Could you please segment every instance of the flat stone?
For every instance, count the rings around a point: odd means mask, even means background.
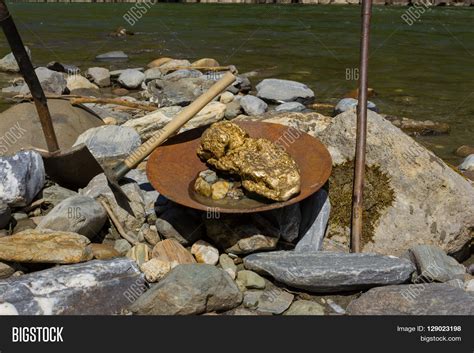
[[[278,105],[275,109],[275,111],[280,112],[301,112],[305,110],[306,110],[306,106],[298,102],[291,102],[287,103],[284,103],[280,105]]]
[[[220,312],[232,309],[238,306],[242,301],[242,295],[233,280],[223,271],[214,266],[202,264],[189,264],[187,265],[179,265],[169,272],[167,276],[140,297],[131,307],[131,311],[140,315],[195,315],[215,311]]]
[[[131,89],[136,89],[140,87],[145,78],[145,74],[137,70],[125,70],[125,71],[121,73],[118,79],[118,81],[124,88]]]
[[[42,190],[42,197],[45,201],[45,202],[54,206],[56,206],[61,202],[66,199],[78,195],[78,193],[76,192],[60,186],[56,184],[53,185],[48,187]]]
[[[195,100],[210,88],[214,82],[201,77],[197,78],[190,78],[174,81],[162,80],[162,79],[150,81],[147,86],[148,95],[161,106],[186,106]]]
[[[99,202],[92,198],[78,195],[64,200],[51,210],[41,221],[38,226],[38,229],[49,229],[59,231],[79,233],[90,239],[98,235],[108,218],[106,212]]]
[[[96,56],[96,60],[101,61],[110,61],[123,62],[128,61],[128,55],[127,55],[122,51],[112,51]]]
[[[17,62],[13,54],[14,53],[9,53],[1,59],[0,60],[0,71],[7,72],[20,72],[20,70]],[[25,49],[31,61],[31,53],[30,49],[26,46],[25,45]]]
[[[236,278],[237,267],[232,259],[226,254],[221,254],[219,258],[219,264],[222,268],[223,270],[229,274],[232,279]]]
[[[291,304],[287,311],[284,312],[283,315],[290,316],[318,316],[325,315],[324,307],[316,302],[307,300],[297,300]]]
[[[346,311],[351,315],[474,315],[474,297],[463,290],[446,284],[438,283],[425,283],[427,284],[389,286],[380,288],[374,288],[365,293],[359,298],[351,302]]]
[[[106,261],[95,260],[82,264],[56,267],[46,270],[8,279],[0,282],[0,315],[111,315],[120,313],[129,306],[132,301],[144,291],[145,287],[144,278],[133,261],[125,258],[119,258]]]
[[[38,67],[35,71],[36,74],[44,91],[54,94],[60,95],[66,90],[67,86],[67,82],[64,74],[54,71],[50,70],[45,67]],[[25,95],[30,93],[29,87],[25,84],[21,89],[20,94]]]
[[[109,87],[111,84],[110,76],[110,72],[108,69],[100,67],[92,67],[87,70],[85,74],[88,79],[89,79],[98,86],[101,87]]]
[[[265,79],[256,86],[257,90],[257,96],[262,99],[272,102],[291,102],[296,101],[304,104],[309,103],[313,100],[315,96],[313,91],[308,87],[301,83],[293,81],[276,79]]]
[[[43,230],[27,230],[7,237],[0,238],[0,260],[12,262],[37,263],[69,264],[87,261],[92,259],[92,252],[88,246],[90,242],[86,237],[75,233]]]
[[[410,249],[410,253],[414,259],[420,279],[431,282],[446,282],[455,279],[463,279],[467,269],[453,258],[449,256],[439,247],[430,245],[419,245]]]
[[[163,278],[172,268],[171,263],[166,261],[163,261],[157,258],[154,258],[144,263],[140,267],[141,271],[145,274],[145,278],[148,282],[152,283],[157,282]]]
[[[165,80],[175,81],[177,80],[189,78],[195,78],[203,76],[203,75],[200,71],[196,70],[188,69],[181,69],[168,74],[167,74],[162,78]]]
[[[167,239],[155,244],[157,245],[153,248],[152,257],[157,258],[163,261],[168,262],[172,264],[191,264],[196,263],[196,261],[190,252],[181,245],[174,239]]]
[[[244,111],[247,115],[259,115],[264,113],[268,109],[268,105],[261,99],[257,97],[250,95],[248,95],[241,98],[240,102],[241,106]]]
[[[42,188],[45,182],[45,172],[42,158],[39,153],[32,151],[22,151],[13,156],[5,157],[0,157],[0,200],[12,207],[23,207],[29,205]]]
[[[245,268],[256,271],[258,273],[271,276],[276,280],[289,286],[315,292],[330,292],[349,291],[385,285],[403,283],[410,279],[410,275],[415,269],[409,260],[386,256],[364,253],[354,253],[310,252],[301,253],[290,251],[276,251],[249,255],[244,260]]]
[[[202,263],[212,265],[216,265],[219,260],[219,251],[210,244],[202,240],[198,240],[197,242],[193,244],[191,248],[191,252],[195,257],[198,263]]]
[[[246,270],[242,270],[237,273],[237,281],[238,281],[244,286],[249,289],[264,289],[265,287],[265,280],[261,276],[254,272]]]
[[[294,298],[294,295],[275,286],[270,284],[270,282],[267,282],[267,285],[261,296],[259,296],[258,301],[257,310],[264,313],[269,313],[278,315],[282,313],[289,308]]]

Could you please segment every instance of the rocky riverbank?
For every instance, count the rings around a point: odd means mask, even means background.
[[[362,2],[359,0],[183,0],[176,2],[187,3],[208,3],[231,4],[297,4],[314,5],[318,4],[323,5],[356,5]],[[473,0],[403,0],[373,0],[373,5],[406,6],[420,4],[425,4],[429,3],[429,6],[474,6]],[[88,3],[94,2],[101,3],[136,3],[136,0],[81,0],[81,2]],[[56,0],[52,1],[48,0],[15,0],[12,2],[27,2],[32,3],[55,2],[75,2],[77,1],[65,0]],[[165,1],[155,1],[158,2],[167,2]]]
[[[33,143],[35,135],[41,135],[39,128],[28,135],[28,126],[15,126],[23,110],[33,109],[31,103],[20,103],[1,114],[2,138],[0,168],[0,314],[97,314],[184,315],[188,314],[263,315],[474,314],[474,283],[471,247],[474,225],[474,186],[468,178],[474,170],[472,146],[463,146],[457,151],[466,158],[458,168],[450,167],[407,134],[449,133],[449,127],[379,114],[379,107],[369,104],[368,125],[367,176],[364,209],[363,254],[349,254],[349,228],[355,129],[355,99],[347,96],[334,108],[316,102],[317,92],[302,83],[287,80],[265,79],[254,87],[249,80],[251,73],[241,75],[235,66],[222,67],[215,59],[206,58],[193,62],[184,59],[158,58],[144,67],[110,71],[108,63],[127,60],[127,54],[119,51],[97,55],[97,67],[79,68],[63,63],[51,63],[35,70],[47,94],[82,104],[89,110],[62,111],[60,144],[65,148],[84,143],[101,164],[106,165],[124,158],[206,90],[228,70],[237,75],[237,81],[186,125],[181,131],[223,120],[257,120],[283,124],[318,138],[326,145],[333,159],[333,173],[326,187],[301,203],[277,210],[247,215],[225,215],[218,212],[201,212],[178,205],[153,190],[146,177],[146,161],[128,174],[123,188],[130,200],[131,213],[126,211],[117,203],[104,175],[98,175],[81,189],[68,189],[54,183],[47,175],[40,155],[33,151],[18,151]],[[16,101],[28,100],[28,89],[17,73],[18,69],[11,56],[0,60],[0,69],[12,72],[12,85],[2,90]],[[73,114],[86,123],[79,126],[68,125],[67,117]],[[50,108],[60,103],[51,97]]]

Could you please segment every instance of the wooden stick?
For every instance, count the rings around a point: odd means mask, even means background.
[[[138,103],[130,102],[125,100],[105,98],[82,97],[78,98],[73,98],[70,100],[71,104],[95,103],[96,104],[108,104],[119,105],[124,106],[130,108],[143,110],[152,112],[159,108],[155,107]]]
[[[101,199],[100,202],[106,211],[109,217],[116,228],[119,234],[132,245],[132,246],[137,244],[138,242],[139,241],[127,234],[121,224],[112,210],[104,199]]]

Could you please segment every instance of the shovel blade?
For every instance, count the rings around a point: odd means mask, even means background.
[[[85,188],[93,177],[105,171],[103,169],[85,145],[80,145],[69,150],[56,154],[43,155],[43,161],[47,175],[55,182],[64,187],[71,189]]]

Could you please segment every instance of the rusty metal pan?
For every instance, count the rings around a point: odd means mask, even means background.
[[[200,172],[209,168],[197,156],[196,151],[200,143],[200,138],[206,127],[193,129],[170,138],[167,142],[156,149],[151,155],[147,164],[147,175],[150,182],[160,194],[177,203],[198,210],[228,213],[252,213],[276,209],[296,203],[308,197],[320,189],[326,182],[331,174],[332,166],[331,156],[325,146],[317,139],[296,129],[277,124],[262,122],[240,121],[236,123],[249,133],[251,137],[269,139],[285,149],[295,160],[300,168],[301,182],[301,190],[299,194],[284,202],[279,202],[248,199],[237,201],[216,201],[201,197],[194,192],[193,187],[194,182]]]

